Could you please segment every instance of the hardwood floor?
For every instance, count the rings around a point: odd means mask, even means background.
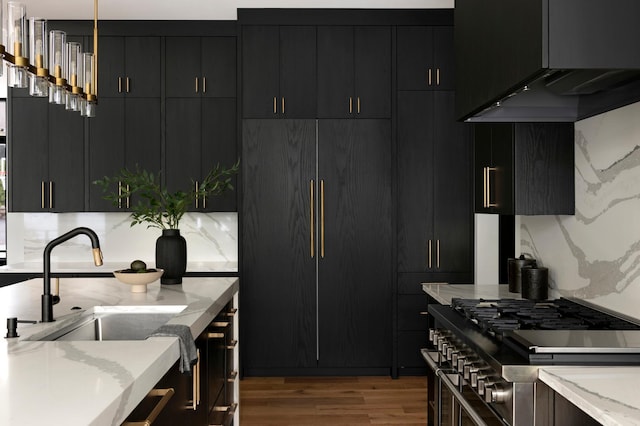
[[[242,426],[273,425],[285,426],[290,425],[328,425],[332,426],[349,425],[425,425],[427,421],[426,416],[427,399],[426,390],[426,377],[402,377],[395,380],[388,377],[324,377],[264,378],[248,377],[240,381],[240,422]]]

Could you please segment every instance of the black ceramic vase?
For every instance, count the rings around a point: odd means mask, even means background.
[[[180,231],[176,229],[164,229],[161,236],[156,240],[156,267],[164,270],[161,280],[161,284],[181,284],[186,270],[187,255],[186,240],[180,235]]]

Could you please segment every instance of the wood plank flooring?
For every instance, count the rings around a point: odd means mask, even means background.
[[[427,421],[426,416],[427,399],[426,388],[426,377],[403,377],[394,380],[388,377],[320,377],[264,378],[248,377],[240,381],[240,422],[242,426],[275,425],[283,426],[294,425],[328,425],[332,426],[353,425],[425,425]]]

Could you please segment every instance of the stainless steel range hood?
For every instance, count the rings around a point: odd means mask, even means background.
[[[640,26],[635,22],[640,14],[640,3],[636,0],[522,0],[515,2],[508,0],[456,0],[455,23],[457,74],[456,110],[459,119],[469,121],[575,121],[640,100]]]

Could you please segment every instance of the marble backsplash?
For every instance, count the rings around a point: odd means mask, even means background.
[[[575,167],[576,203],[575,216],[519,216],[519,231],[520,251],[538,259],[538,263],[549,268],[551,297],[563,296],[576,297],[636,318],[640,318],[640,102],[578,122],[575,129]]]
[[[162,232],[155,228],[148,228],[144,224],[130,227],[130,216],[126,213],[8,213],[7,218],[7,264],[42,262],[43,250],[47,242],[72,229],[79,226],[89,227],[96,232],[100,240],[105,262],[129,262],[133,259],[141,259],[149,263],[155,263],[155,241]],[[238,262],[238,226],[237,213],[231,213],[186,213],[180,223],[181,234],[187,241],[187,252],[188,262]],[[89,240],[80,235],[60,245],[52,251],[52,260],[66,262],[91,261]]]

